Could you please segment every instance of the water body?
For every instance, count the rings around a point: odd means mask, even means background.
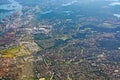
[[[4,12],[0,11],[0,19],[2,19],[7,16],[13,13],[14,12],[20,12],[18,13],[22,14],[22,5],[20,5],[17,1],[13,0],[7,0],[11,3],[10,4],[6,4],[0,5],[0,10],[5,10],[3,11]],[[6,11],[6,12],[5,13],[5,11]]]

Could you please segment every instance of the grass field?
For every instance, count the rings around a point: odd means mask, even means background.
[[[2,53],[2,57],[8,58],[6,57],[10,58],[24,56],[30,54],[29,50],[25,48],[27,47],[24,46],[16,46],[3,50],[1,50],[0,53]]]

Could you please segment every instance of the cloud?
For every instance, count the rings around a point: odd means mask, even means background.
[[[74,1],[67,3],[62,4],[62,6],[68,6],[73,4],[79,1],[74,0]]]
[[[114,16],[120,18],[120,14],[113,14]]]
[[[104,0],[107,1],[113,2],[114,1],[114,2],[117,1],[118,3],[119,0]]]
[[[120,2],[113,2],[108,5],[113,6],[120,5]]]
[[[41,10],[41,14],[47,14],[52,12],[54,10],[51,10],[43,12]]]

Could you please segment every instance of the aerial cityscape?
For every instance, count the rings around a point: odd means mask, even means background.
[[[120,0],[0,0],[0,80],[120,80]]]

